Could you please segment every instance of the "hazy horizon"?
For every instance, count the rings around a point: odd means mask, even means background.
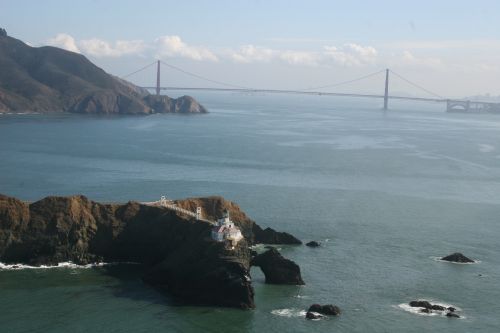
[[[384,1],[376,3],[332,1],[271,1],[221,1],[215,2],[191,1],[187,2],[155,1],[91,1],[68,3],[54,0],[41,2],[3,0],[0,21],[10,36],[21,39],[33,46],[52,45],[83,54],[96,64],[112,74],[122,76],[159,59],[197,74],[222,81],[254,88],[301,89],[330,84],[372,73],[385,68],[390,68],[417,83],[445,97],[460,97],[484,94],[500,95],[500,62],[495,54],[500,48],[499,24],[496,17],[500,9],[500,3],[493,1],[462,1],[418,2]],[[383,76],[379,75],[365,81],[331,91],[345,91],[361,93],[380,93],[383,88]],[[174,71],[163,70],[162,85],[207,86],[204,82]],[[134,84],[150,86],[155,83],[154,68],[128,78]],[[425,93],[417,91],[403,81],[393,78],[390,90],[425,97]]]

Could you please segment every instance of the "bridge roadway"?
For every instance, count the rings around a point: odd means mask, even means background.
[[[178,91],[182,90],[191,91],[216,91],[227,92],[250,93],[262,93],[285,94],[320,95],[331,96],[350,97],[373,98],[377,98],[384,99],[384,95],[368,94],[344,93],[321,92],[317,91],[297,90],[260,89],[242,88],[216,88],[194,87],[160,87],[160,90],[169,90]],[[407,100],[434,102],[447,102],[449,99],[435,98],[407,97],[402,96],[389,96],[390,99]],[[155,87],[141,87],[145,89],[158,89]]]
[[[141,202],[141,204],[150,206],[163,207],[189,216],[201,221],[209,223],[216,226],[216,222],[199,217],[197,213],[179,207],[170,201],[159,199],[161,200],[149,202]]]

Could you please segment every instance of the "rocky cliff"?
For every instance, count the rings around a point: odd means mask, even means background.
[[[193,211],[198,206],[202,207],[206,219],[216,220],[226,208],[245,236],[232,251],[222,243],[213,241],[210,237],[211,224],[184,215],[173,210],[131,202],[124,204],[103,204],[92,201],[83,196],[59,197],[48,197],[33,203],[27,203],[11,197],[0,195],[0,261],[7,263],[24,263],[34,265],[51,265],[66,261],[70,261],[80,264],[123,261],[143,263],[147,269],[144,274],[144,281],[169,292],[183,301],[193,304],[205,304],[249,308],[254,307],[253,292],[249,271],[251,258],[248,246],[260,240],[253,232],[256,224],[235,204],[220,197],[194,198],[176,201],[177,206]]]
[[[165,96],[152,96],[146,91],[128,82],[115,77],[109,74],[89,61],[86,56],[54,47],[32,47],[15,38],[10,37],[4,29],[0,29],[0,112],[63,112],[105,114],[142,114],[175,112],[190,113],[205,113],[206,109],[189,96],[184,96],[177,99],[172,99]]]

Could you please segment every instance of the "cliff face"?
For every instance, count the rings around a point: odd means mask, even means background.
[[[182,300],[191,303],[250,308],[254,307],[253,292],[249,273],[250,261],[249,245],[258,241],[252,231],[256,224],[235,204],[220,197],[196,198],[176,201],[178,206],[193,211],[199,206],[203,207],[204,217],[213,220],[221,216],[224,209],[228,209],[233,219],[242,230],[245,239],[240,241],[234,250],[229,250],[221,243],[210,240],[211,224],[185,216],[169,209],[144,205],[134,202],[123,204],[103,204],[92,201],[83,196],[61,197],[48,197],[30,204],[0,194],[0,261],[7,263],[25,263],[33,265],[51,265],[66,261],[84,264],[100,261],[130,261],[142,263],[147,267],[144,277],[144,281],[168,291]]]
[[[63,112],[109,114],[141,114],[175,112],[206,112],[206,110],[191,97],[185,96],[175,99],[168,98],[168,103],[155,96],[151,97],[148,92],[130,83],[110,75],[92,63],[83,55],[53,47],[32,47],[19,40],[8,36],[4,29],[0,29],[0,112]]]
[[[263,229],[243,212],[238,205],[219,196],[213,196],[204,198],[191,198],[175,201],[178,206],[191,211],[195,211],[197,206],[202,207],[203,217],[211,220],[215,220],[221,216],[225,210],[229,211],[231,218],[240,229],[248,243],[252,245],[261,243],[268,244],[289,244],[293,245],[302,244],[302,242],[291,234],[284,232],[278,232],[270,228]]]

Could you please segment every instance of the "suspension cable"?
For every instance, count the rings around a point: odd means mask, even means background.
[[[193,73],[182,69],[176,66],[167,63],[163,61],[159,61],[162,62],[160,63],[168,67],[176,70],[183,73],[194,77],[200,79],[213,83],[229,87],[235,88],[246,89],[251,89],[249,90],[253,89],[248,87],[227,83],[211,79]]]
[[[148,68],[153,65],[157,63],[157,61],[155,61],[152,63],[147,65],[140,69],[130,73],[119,78],[123,79],[128,78],[128,77],[133,75]]]
[[[429,90],[407,79],[403,77],[397,73],[392,70],[390,70],[390,72],[399,78],[411,85],[433,96],[441,99],[445,99],[444,97]]]
[[[351,80],[343,81],[337,83],[321,86],[311,87],[313,88],[302,89],[303,91],[307,91],[321,89],[334,87],[359,81],[365,79],[379,74],[384,72],[386,70],[385,69],[360,77],[356,78]]]

